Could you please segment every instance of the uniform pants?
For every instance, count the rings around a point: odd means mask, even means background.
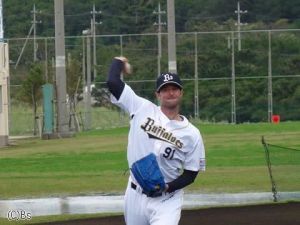
[[[182,190],[172,193],[166,193],[159,197],[152,198],[148,197],[144,194],[139,186],[134,190],[131,186],[131,180],[129,179],[125,195],[125,217],[126,225],[178,225],[180,218],[183,199],[183,192]]]

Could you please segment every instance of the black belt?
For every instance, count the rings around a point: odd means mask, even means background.
[[[131,188],[135,190],[137,190],[137,185],[132,182],[131,183]],[[143,191],[142,192],[143,194],[147,194]]]
[[[137,190],[137,185],[132,182],[131,183],[131,188],[135,190]],[[143,190],[142,193],[143,194],[147,195]],[[159,196],[155,196],[157,197],[161,196],[162,194],[159,195]],[[149,197],[148,195],[147,197]]]

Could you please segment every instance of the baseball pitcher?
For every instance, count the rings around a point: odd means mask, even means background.
[[[129,114],[130,118],[130,129],[128,138],[127,155],[128,165],[130,169],[130,174],[125,195],[125,220],[127,225],[176,225],[179,223],[183,199],[183,188],[193,183],[199,171],[205,171],[205,151],[202,137],[198,129],[189,122],[187,118],[180,114],[180,104],[183,94],[183,85],[178,75],[171,73],[163,73],[157,78],[155,94],[160,104],[158,106],[146,99],[139,96],[125,83],[121,79],[121,74],[131,74],[131,67],[128,61],[125,57],[115,57],[112,62],[109,72],[107,82],[108,87],[111,93],[111,101]]]

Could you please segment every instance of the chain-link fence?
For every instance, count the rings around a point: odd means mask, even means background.
[[[211,32],[177,33],[176,37],[177,55],[177,69],[179,74],[184,82],[184,98],[182,104],[182,113],[187,116],[207,121],[216,122],[240,123],[245,122],[272,122],[272,115],[279,115],[281,120],[300,120],[300,30],[265,30],[263,31],[242,31],[241,36],[241,51],[237,47],[237,33],[229,31],[225,32]],[[155,79],[159,73],[168,70],[168,64],[167,33],[158,34],[103,35],[72,37],[65,37],[67,77],[76,74],[76,111],[70,112],[70,121],[75,114],[79,125],[83,130],[87,127],[85,123],[87,117],[91,116],[91,129],[126,125],[128,121],[126,116],[108,103],[108,95],[105,83],[106,77],[111,60],[114,56],[123,55],[128,57],[133,67],[133,75],[123,78],[138,94],[154,101]],[[42,129],[42,99],[39,94],[36,117],[33,113],[32,98],[24,98],[23,83],[28,77],[33,66],[37,64],[41,65],[44,82],[55,84],[55,38],[37,38],[9,39],[10,59],[10,134],[14,135],[32,133]],[[88,72],[91,76],[92,82],[96,89],[93,94],[93,105],[90,109],[84,102],[83,98]],[[74,65],[78,66],[80,73],[72,71]],[[161,34],[161,45],[157,42]],[[73,81],[66,80],[70,86]]]

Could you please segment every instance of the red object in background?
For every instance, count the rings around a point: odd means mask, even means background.
[[[275,123],[279,123],[280,121],[280,115],[273,115],[272,118],[272,122]]]

